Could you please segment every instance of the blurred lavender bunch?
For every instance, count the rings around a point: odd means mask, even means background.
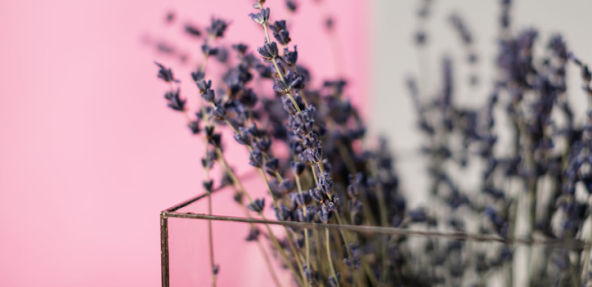
[[[240,42],[227,47],[219,43],[229,26],[229,21],[213,18],[204,31],[195,26],[185,26],[184,30],[191,38],[202,39],[201,62],[188,78],[195,82],[200,109],[191,113],[171,69],[158,63],[158,77],[171,87],[164,97],[172,110],[184,114],[191,133],[202,138],[206,146],[201,162],[205,173],[203,186],[208,194],[217,186],[230,186],[236,190],[234,199],[247,217],[267,220],[265,210],[270,207],[278,221],[355,226],[379,226],[391,231],[383,234],[312,228],[286,228],[280,233],[266,225],[252,226],[245,240],[258,244],[276,286],[283,286],[263,244],[270,244],[278,260],[292,275],[294,285],[303,286],[489,286],[502,275],[502,286],[590,286],[590,248],[583,243],[591,240],[589,195],[592,191],[592,110],[579,124],[567,98],[566,66],[573,62],[581,71],[584,91],[592,98],[591,75],[586,64],[570,53],[560,35],[551,38],[543,55],[534,54],[538,31],[511,29],[510,0],[501,1],[502,9],[495,84],[483,107],[466,107],[455,101],[454,63],[449,57],[442,60],[442,85],[437,94],[430,95],[427,88],[411,77],[407,83],[417,111],[419,130],[427,139],[422,151],[428,160],[431,196],[422,207],[410,209],[400,187],[393,157],[384,138],[373,148],[367,148],[365,123],[346,95],[347,80],[340,78],[325,80],[321,86],[313,87],[309,71],[298,63],[298,51],[291,37],[287,20],[273,20],[272,11],[260,0],[249,16],[265,37],[263,44],[253,49]],[[268,198],[253,198],[230,166],[223,147],[230,142],[242,146],[248,153],[247,162],[256,170],[267,188]],[[461,15],[450,16],[451,28],[457,31],[467,55],[467,64],[473,68],[478,61],[471,32]],[[429,44],[425,23],[430,18],[433,1],[423,0],[418,11],[419,30],[414,38],[420,54]],[[210,222],[209,233],[212,286],[216,286],[220,266],[216,263],[212,245],[217,244]],[[559,242],[552,248],[523,247],[526,260],[517,261],[518,241],[532,245],[537,242]],[[479,170],[479,185],[473,193],[462,185],[463,175]],[[221,77],[211,78],[206,68],[213,59],[226,69]],[[216,163],[223,173],[222,180],[215,183],[209,173]],[[333,34],[335,23],[329,18],[323,19],[328,35]],[[288,12],[298,11],[298,1],[285,1]],[[499,147],[502,136],[510,139],[511,147]],[[232,131],[233,139],[222,139],[223,129]],[[472,87],[479,84],[478,77],[472,73],[469,83]],[[473,239],[487,240],[504,244],[480,244]],[[496,125],[501,118],[510,123],[507,127]],[[431,235],[420,239],[409,235]],[[519,221],[529,222],[519,229]],[[209,200],[209,215],[213,211]]]

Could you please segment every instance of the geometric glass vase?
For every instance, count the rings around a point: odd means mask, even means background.
[[[211,272],[208,224],[211,220],[213,235],[213,246],[215,262],[220,268],[217,278],[217,286],[259,287],[264,286],[304,286],[296,260],[302,265],[306,256],[303,242],[296,243],[298,259],[292,256],[286,261],[276,249],[270,233],[290,252],[286,238],[287,234],[303,234],[306,229],[310,241],[309,264],[316,270],[323,271],[312,276],[316,284],[306,286],[330,286],[328,257],[331,256],[334,270],[341,274],[340,286],[567,286],[583,286],[587,281],[586,273],[582,272],[585,262],[576,266],[568,264],[566,258],[576,256],[589,246],[577,241],[549,240],[521,238],[505,238],[492,234],[483,235],[433,228],[426,224],[417,224],[403,228],[341,224],[306,223],[297,221],[277,221],[268,201],[262,217],[245,209],[246,198],[241,205],[234,199],[238,191],[233,185],[214,189],[211,195],[213,215],[208,215],[208,198],[205,193],[180,203],[161,212],[161,256],[162,286],[211,286]],[[265,186],[258,177],[250,175],[243,178],[243,185],[253,198],[269,198]],[[252,229],[260,230],[257,240],[246,240]],[[326,251],[327,237],[334,246],[345,246]],[[356,248],[355,242],[362,243],[363,248]],[[290,262],[292,269],[288,268],[286,262]]]

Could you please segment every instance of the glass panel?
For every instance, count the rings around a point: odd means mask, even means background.
[[[269,241],[262,236],[260,241],[246,242],[246,238],[251,228],[251,224],[242,222],[218,221],[212,221],[214,256],[216,262],[220,267],[217,286],[264,286],[273,285],[274,280],[268,269],[264,254],[268,257],[280,282],[290,282],[290,273],[283,269],[276,258],[277,254],[273,253]],[[211,286],[211,270],[208,235],[208,221],[203,219],[169,217],[168,222],[168,233],[170,286]],[[234,199],[236,193],[234,187],[227,187],[216,191],[212,195],[213,214],[246,218],[246,208],[237,203]],[[208,200],[206,196],[175,211],[176,214],[208,214]],[[243,180],[244,188],[250,191],[253,198],[267,197],[263,183],[252,179]],[[272,231],[279,236],[283,234],[282,226],[271,226]],[[270,219],[275,219],[270,211],[266,211],[265,216]],[[261,219],[255,212],[249,215]]]
[[[583,286],[587,278],[585,257],[586,253],[581,242],[529,240],[525,239],[507,240],[495,235],[470,235],[441,230],[429,226],[428,222],[409,224],[406,229],[388,227],[310,224],[298,222],[278,222],[267,207],[265,215],[266,221],[253,212],[245,213],[245,208],[233,200],[235,191],[233,187],[227,187],[214,192],[212,196],[213,214],[212,221],[215,261],[221,267],[216,286],[304,286],[301,280],[307,276],[315,283],[311,286],[331,286],[333,270],[340,275],[339,286]],[[177,210],[168,212],[168,235],[170,286],[211,286],[211,272],[208,233],[208,201],[206,196]],[[265,186],[255,179],[243,181],[247,190],[258,191],[252,198],[265,197]],[[256,240],[246,241],[247,236],[254,227],[261,233]],[[277,238],[281,247],[278,253],[276,242],[272,238]],[[308,234],[308,250],[304,235]],[[311,273],[307,272],[306,266],[310,266]],[[286,233],[292,240],[286,241]],[[326,246],[330,246],[330,258]]]

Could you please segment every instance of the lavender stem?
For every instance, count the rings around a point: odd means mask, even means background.
[[[307,268],[310,268],[310,259],[309,261],[310,255],[309,238],[308,233],[308,229],[304,229],[305,234],[305,238],[306,258],[306,264]],[[295,178],[299,195],[303,200],[304,198],[302,188],[300,180],[300,176],[296,175]],[[307,210],[306,206],[302,203],[302,208],[305,219],[307,216]]]
[[[326,248],[327,252],[328,260],[330,271],[337,285],[337,287],[341,286],[340,285],[338,281],[336,273],[334,267],[331,254],[330,242],[330,238],[329,229],[325,229],[326,233]]]
[[[268,224],[264,224],[271,238],[275,248],[277,249],[285,263],[293,273],[294,277],[298,280],[301,285],[305,286],[303,279],[299,276],[297,271],[294,268],[287,256],[285,252],[281,247],[277,239]],[[234,172],[230,167],[224,155],[221,151],[220,148],[216,148],[216,152],[223,162],[225,168],[231,177],[233,181],[237,183],[239,189],[247,198],[250,202],[254,201],[252,199]],[[261,211],[258,213],[263,220],[267,220]]]
[[[293,253],[297,263],[303,280],[306,282],[306,276],[302,265],[300,256],[295,247],[293,241],[293,239],[289,230],[287,227],[285,227],[286,235],[288,238],[288,243]],[[279,210],[280,207],[272,192],[272,189],[267,178],[263,169],[259,168],[261,175],[263,178],[268,188],[270,194],[272,198],[275,208]],[[309,285],[305,283],[305,287]]]

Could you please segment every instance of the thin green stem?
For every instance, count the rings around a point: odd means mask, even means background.
[[[302,210],[305,218],[307,218],[307,209],[305,205],[300,178],[297,174],[295,177],[298,191],[302,201]],[[310,253],[309,242],[308,229],[304,229],[305,234],[305,238],[306,258],[306,264],[307,268],[310,268]]]
[[[279,68],[276,58],[272,58],[272,62],[276,71],[278,74],[280,78],[283,83],[286,83],[283,73]],[[299,112],[301,111],[299,106],[290,92],[288,90],[288,93],[286,94],[293,104],[294,106],[297,110]],[[267,43],[271,43],[267,26],[267,23],[263,23],[265,24],[262,24],[265,34]]]
[[[513,208],[511,215],[510,213],[510,218],[509,223],[510,225],[508,229],[510,239],[514,237],[516,233],[517,219],[517,215],[519,203],[519,198],[512,203],[513,204],[512,208]],[[513,267],[515,260],[512,258],[511,262],[509,264],[508,285],[506,285],[510,287],[514,286],[514,265]],[[511,182],[509,182],[508,187],[507,191],[511,191]],[[510,245],[511,250],[514,251],[513,245]]]
[[[589,245],[585,248],[584,255],[584,263],[581,274],[582,279],[584,279],[586,274],[588,274],[588,270],[589,266],[591,249]],[[590,231],[590,235],[589,233],[590,238],[588,238],[588,242],[592,241],[592,226],[591,226]],[[592,218],[592,214],[588,216],[589,225],[591,225],[592,225]]]
[[[315,183],[316,184],[318,184],[318,179],[316,175],[316,173],[314,168],[315,167],[311,165],[311,172],[313,176]]]
[[[263,256],[266,263],[266,265],[273,279],[276,286],[281,287],[282,287],[282,284],[281,284],[273,267],[273,265],[266,250],[265,249],[259,238],[256,241]],[[248,210],[242,201],[238,204],[242,207],[246,217],[250,219],[253,219]],[[235,187],[235,191],[241,192],[240,191],[237,187],[235,182],[233,182],[233,186]],[[249,224],[251,228],[255,228],[255,224],[251,223]]]
[[[286,234],[288,238],[288,242],[296,260],[297,264],[302,276],[302,279],[306,281],[305,278],[306,278],[301,261],[300,256],[295,247],[293,241],[289,228],[285,228]],[[263,178],[269,191],[270,195],[272,198],[275,207],[279,212],[280,208],[280,207],[272,192],[272,189],[268,179],[263,169],[264,168],[259,168],[261,175]],[[265,162],[263,162],[263,165],[265,165]]]
[[[326,179],[324,174],[324,170],[322,162],[321,163],[320,161],[316,163],[319,169],[319,172],[324,180]]]
[[[381,185],[377,185],[377,189],[376,192],[378,199],[379,204],[380,220],[382,226],[388,226],[388,218],[387,209],[385,204],[385,200],[382,187]],[[388,268],[388,261],[386,256],[382,256],[382,264],[381,281],[386,283],[386,280]],[[380,235],[382,239],[381,242],[383,253],[385,255],[387,254],[387,240],[385,235]],[[373,177],[377,177],[377,172],[378,166],[376,161],[374,161],[370,168]]]
[[[208,220],[208,230],[209,242],[210,260],[212,275],[212,287],[216,287],[217,274],[214,256],[213,237],[212,223],[211,220]],[[208,139],[206,136],[205,140],[206,150],[205,154],[206,158],[206,163],[204,169],[205,169],[206,181],[211,181],[210,175],[209,158],[209,146]],[[208,215],[212,216],[212,204],[211,191],[208,191]],[[206,122],[209,122],[209,118],[206,118]],[[207,116],[204,112],[204,117],[208,117]],[[201,109],[204,109],[203,104]],[[207,55],[206,58],[207,60]],[[205,59],[204,62],[205,64]]]
[[[263,245],[260,240],[256,240],[258,244],[260,250],[263,255],[264,259],[276,286],[281,287],[282,287],[282,284],[280,282],[279,278],[278,278],[276,273],[272,267],[273,266],[268,254],[267,253]]]
[[[208,220],[208,230],[209,240],[210,256],[210,260],[212,272],[212,286],[215,287],[216,285],[216,281],[215,266],[214,254],[213,239],[212,223],[211,220]],[[208,215],[212,216],[212,204],[211,193],[212,192],[208,191]],[[209,164],[206,164],[205,169],[206,176],[206,180],[208,181],[210,180],[209,169]],[[209,145],[206,139],[206,162],[209,152]]]
[[[288,237],[288,242],[291,248],[295,258],[302,277],[296,276],[299,280],[302,283],[305,277],[305,275],[301,261],[298,253],[294,245],[292,237],[288,228],[285,228],[286,232],[286,236]],[[274,203],[274,205],[279,211],[279,206],[274,196],[273,197],[272,189],[267,178],[263,169],[259,168],[261,174],[265,181],[267,187]],[[232,128],[235,133],[240,135],[241,134],[226,117],[224,119],[228,125]],[[218,147],[216,152],[221,155],[221,152]],[[293,266],[287,261],[287,265],[293,268]],[[270,233],[271,229],[266,225],[266,226]],[[247,146],[249,150],[251,150],[251,146]],[[263,214],[260,213],[261,217],[264,218]],[[217,106],[213,103],[212,103],[213,107]],[[307,286],[307,284],[301,284],[304,286]],[[269,235],[275,238],[272,234]],[[244,191],[244,188],[240,188]],[[263,165],[266,163],[264,161]],[[276,239],[273,240],[277,241]],[[226,162],[226,160],[223,161]]]
[[[294,246],[293,239],[291,235],[290,230],[286,227],[285,226],[286,235],[288,238],[288,242],[296,260],[299,269],[301,273],[302,279],[305,281],[306,276],[302,265],[299,253],[297,251],[296,247]],[[268,188],[270,195],[272,198],[275,207],[278,211],[279,213],[280,207],[272,192],[272,189],[270,185],[266,175],[263,169],[259,167],[259,169],[264,180]],[[304,285],[307,286],[308,284]]]
[[[370,279],[374,286],[377,284],[377,280],[373,273],[370,269],[364,258],[362,257],[361,259],[362,267],[367,275]],[[345,244],[348,257],[352,257],[351,249],[348,243],[352,241],[350,237],[346,235],[347,233],[340,229],[339,230],[340,232]],[[336,217],[338,224],[343,225],[343,220],[341,216],[338,212],[335,212]]]
[[[344,161],[345,165],[349,172],[350,173],[354,175],[357,173],[357,170],[354,162],[351,156],[346,147],[341,141],[337,141],[336,145],[337,145],[339,151]]]
[[[208,220],[208,227],[209,243],[210,255],[210,259],[212,274],[212,286],[214,287],[216,286],[216,282],[217,276],[215,270],[214,250],[213,245],[213,237],[212,224],[211,220]],[[208,215],[212,216],[212,205],[211,194],[212,193],[208,192]]]
[[[327,252],[328,260],[330,271],[335,280],[336,283],[338,287],[340,286],[334,267],[331,254],[330,242],[330,238],[329,229],[327,228],[325,229],[326,233],[326,248]]]
[[[264,224],[266,228],[274,246],[281,256],[285,263],[291,271],[294,276],[302,286],[306,286],[303,280],[304,279],[300,277],[287,256],[284,250],[280,245],[277,239],[268,224]],[[216,148],[216,152],[218,155],[218,157],[222,159],[224,166],[232,180],[237,184],[239,189],[243,195],[245,195],[250,202],[252,202],[252,199],[234,172],[230,167],[224,155],[221,151],[220,148]],[[259,216],[264,220],[267,220],[262,212],[258,212]]]
[[[528,136],[526,123],[519,113],[517,116],[517,121],[520,135],[524,135],[524,144],[525,148],[523,150],[526,161],[526,167],[529,172],[529,175],[526,182],[528,188],[529,204],[529,232],[528,236],[531,240],[534,238],[536,219],[537,193],[537,186],[538,180],[534,172],[535,167],[534,156],[532,148],[532,139]],[[531,275],[532,271],[533,247],[531,246],[528,250],[527,267],[527,274]],[[518,111],[521,108],[515,104]]]
[[[322,263],[321,255],[322,241],[321,241],[319,232],[317,229],[313,229],[312,231],[315,245],[316,249],[316,265],[317,271],[322,273],[325,266]]]
[[[349,244],[348,244],[350,240],[343,230],[341,229],[339,229],[341,235],[343,239],[345,244],[348,257],[351,257],[352,255]],[[343,221],[340,214],[336,211],[334,213],[336,216],[337,221],[339,225],[343,225]]]
[[[262,25],[264,30],[267,43],[271,43],[267,27],[267,24],[265,23],[263,24]]]

